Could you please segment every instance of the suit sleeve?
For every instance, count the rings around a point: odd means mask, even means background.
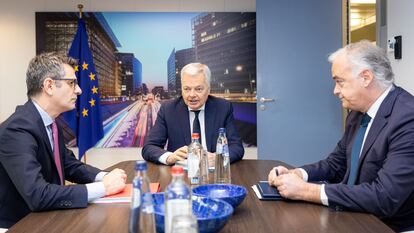
[[[241,139],[234,124],[233,108],[231,103],[229,103],[228,113],[227,113],[225,121],[225,126],[227,134],[228,143],[229,147],[230,161],[232,163],[242,159],[244,155],[244,150]]]
[[[167,127],[165,117],[165,106],[161,104],[161,107],[157,114],[157,118],[154,125],[151,129],[148,136],[146,137],[143,149],[142,150],[142,155],[145,160],[155,163],[160,163],[158,160],[161,155],[167,152],[164,148],[166,144],[168,137]]]
[[[17,190],[28,206],[31,211],[38,211],[55,209],[76,208],[87,207],[87,190],[85,185],[75,185],[65,186],[48,183],[41,173],[52,169],[51,164],[40,164],[38,157],[49,156],[40,150],[39,152],[38,141],[32,134],[25,130],[18,127],[9,127],[0,139],[0,161]]]
[[[376,161],[364,161],[364,163],[377,163],[381,166],[377,173],[377,177],[370,182],[365,182],[358,185],[350,186],[343,184],[326,185],[325,190],[329,201],[329,205],[335,209],[340,210],[347,210],[368,212],[372,213],[381,218],[392,216],[404,206],[414,191],[414,135],[414,120],[411,120],[410,127],[399,125],[398,130],[394,131],[387,139],[390,143],[383,145],[388,148],[388,152],[383,159]],[[405,206],[409,208],[410,204]]]
[[[354,122],[356,117],[355,112],[351,112],[348,116],[346,120],[346,126],[345,131],[341,139],[337,144],[333,152],[325,159],[315,163],[303,166],[302,167],[308,174],[308,181],[327,181],[331,183],[338,183],[342,181],[345,175],[347,168],[347,157],[346,148],[348,143],[350,142],[355,129],[352,122]]]
[[[331,183],[338,183],[342,181],[345,175],[347,168],[346,145],[348,134],[346,130],[343,136],[336,146],[333,152],[325,159],[315,163],[303,166],[302,167],[308,174],[308,181],[328,181]]]
[[[66,146],[63,146],[65,152],[63,158],[64,164],[63,168],[64,166],[65,179],[75,183],[85,184],[87,183],[91,183],[95,181],[96,176],[101,170],[92,166],[86,164],[82,162],[77,159],[76,158],[72,151],[66,148]]]

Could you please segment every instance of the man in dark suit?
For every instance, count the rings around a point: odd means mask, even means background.
[[[181,161],[187,158],[187,147],[191,142],[191,133],[196,128],[200,128],[202,147],[207,149],[210,165],[214,164],[216,145],[219,128],[226,128],[229,147],[230,161],[233,162],[243,159],[244,151],[240,138],[234,125],[233,109],[231,104],[223,99],[210,96],[210,81],[211,73],[209,69],[206,65],[199,63],[191,63],[182,68],[181,74],[182,97],[176,99],[163,104],[160,109],[154,126],[147,137],[142,151],[142,155],[144,159],[155,163],[159,163],[171,165],[178,161]],[[167,143],[166,151],[164,148]]]
[[[351,110],[347,117],[344,135],[337,145],[335,149],[327,158],[316,163],[304,166],[300,168],[289,170],[281,166],[272,169],[269,174],[269,183],[277,187],[282,196],[292,199],[309,201],[326,205],[335,210],[345,210],[372,213],[393,229],[397,231],[403,231],[414,230],[414,101],[414,97],[403,89],[394,85],[394,75],[389,61],[385,52],[367,41],[363,41],[348,45],[332,54],[329,59],[332,64],[332,76],[336,83],[334,93],[341,99],[343,107]],[[332,184],[319,185],[305,182],[327,180]],[[274,169],[278,171],[278,176]]]
[[[73,67],[76,61],[63,55],[52,53],[40,54],[32,59],[28,67],[26,80],[29,100],[22,106],[17,107],[16,111],[4,122],[0,126],[0,228],[8,228],[32,211],[39,211],[57,209],[80,208],[86,207],[88,202],[105,195],[112,194],[122,191],[125,186],[126,174],[122,169],[116,169],[108,173],[102,171],[94,167],[84,164],[77,160],[71,151],[67,149],[64,143],[62,132],[54,121],[61,113],[75,108],[77,96],[81,94],[81,90],[77,84],[75,73]],[[81,184],[64,186],[65,180]]]

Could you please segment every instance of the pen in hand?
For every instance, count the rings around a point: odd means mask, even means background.
[[[277,168],[275,168],[275,172],[276,176],[280,176],[279,175]]]

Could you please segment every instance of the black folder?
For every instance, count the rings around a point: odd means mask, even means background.
[[[262,200],[283,200],[286,199],[282,197],[276,187],[272,186],[269,185],[267,181],[258,181],[260,182],[256,185],[262,197],[261,201]]]

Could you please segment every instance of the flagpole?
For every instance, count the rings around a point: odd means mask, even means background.
[[[84,6],[82,5],[84,4],[78,4],[77,6],[79,10],[79,18],[82,19],[82,11]],[[87,165],[86,151],[84,155],[83,156],[85,165],[86,163]]]
[[[79,10],[79,16],[80,20],[82,17],[82,10],[84,6],[82,5],[84,4],[78,4],[77,6]]]
[[[84,156],[83,154],[84,162],[86,165],[87,163],[87,158],[86,157],[87,153],[85,152]]]

